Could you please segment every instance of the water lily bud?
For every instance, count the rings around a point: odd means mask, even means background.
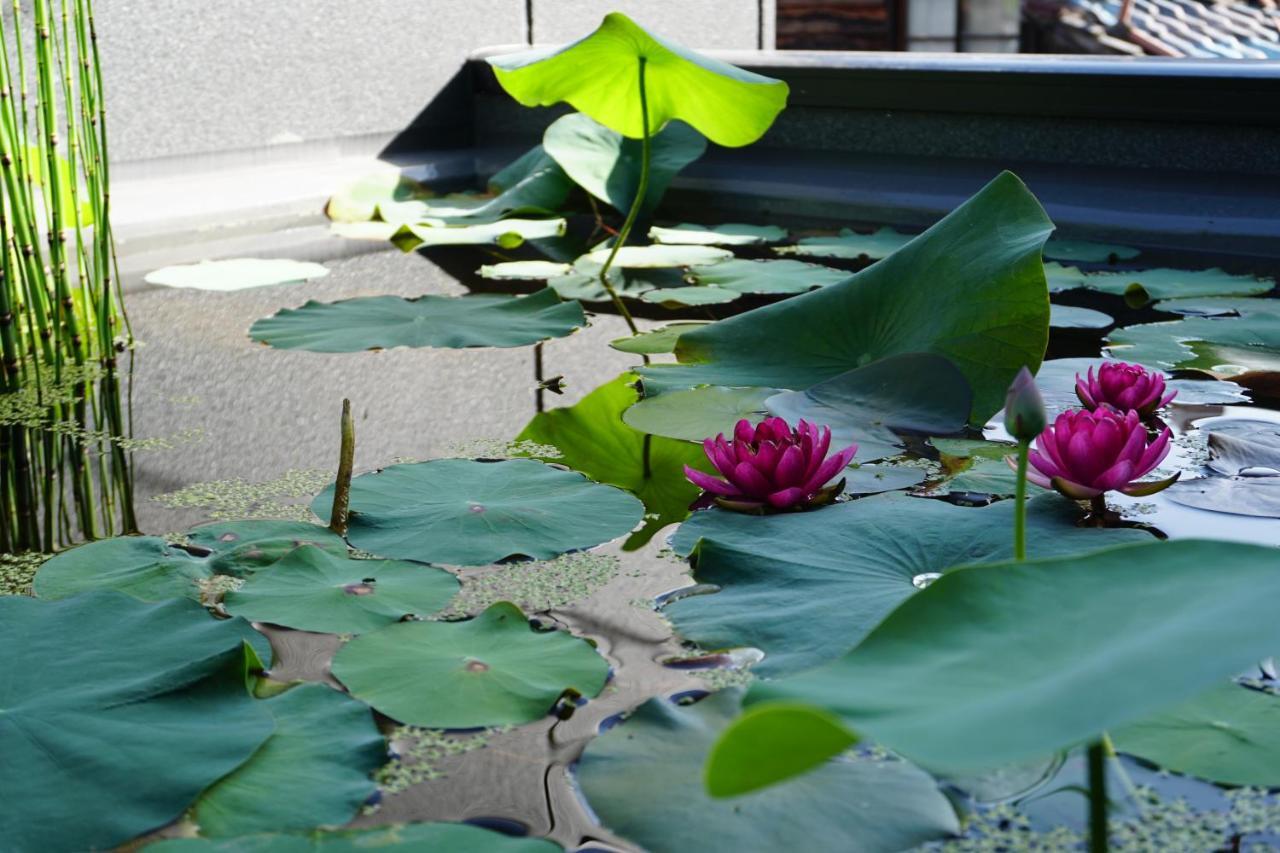
[[[1043,399],[1036,385],[1032,374],[1025,365],[1015,378],[1007,393],[1005,407],[1005,429],[1020,443],[1028,443],[1038,436],[1046,427],[1047,417]]]

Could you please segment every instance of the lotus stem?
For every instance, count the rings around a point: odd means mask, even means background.
[[[1105,495],[1099,494],[1090,499],[1090,512],[1089,521],[1092,526],[1097,527],[1106,527],[1106,506]]]
[[[1016,561],[1022,561],[1026,559],[1026,481],[1030,443],[1023,441],[1018,444],[1015,496],[1014,553]]]
[[[1091,743],[1087,749],[1089,796],[1090,853],[1107,853],[1109,848],[1108,827],[1108,805],[1106,771],[1109,751],[1105,734],[1103,738]]]
[[[536,413],[544,413],[545,401],[543,352],[543,342],[539,341],[534,347],[534,356],[535,400],[535,407]]]
[[[344,398],[342,406],[340,456],[334,492],[329,529],[339,536],[345,536],[348,528],[350,492],[354,458],[355,442],[355,431],[351,408],[350,400]]]

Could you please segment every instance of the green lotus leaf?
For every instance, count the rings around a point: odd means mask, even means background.
[[[362,177],[338,190],[326,203],[325,214],[334,223],[356,223],[369,221],[375,218],[378,206],[383,203],[432,197],[434,193],[423,185],[391,167]]]
[[[717,287],[684,286],[671,288],[658,288],[644,292],[640,297],[643,301],[670,307],[680,307],[722,304],[737,300],[742,295],[737,292]]]
[[[642,400],[625,411],[621,419],[631,427],[642,432],[687,441],[699,442],[722,433],[731,436],[738,421],[745,418],[755,424],[768,415],[764,401],[774,393],[774,389],[756,388],[724,388],[716,386],[708,386]]]
[[[149,602],[180,597],[201,600],[201,583],[217,574],[244,577],[276,560],[303,544],[313,544],[332,553],[345,554],[347,549],[341,537],[318,525],[288,521],[242,521],[216,523],[191,529],[185,545],[175,545],[160,537],[125,536],[91,542],[65,551],[42,564],[33,584],[36,596],[55,600],[91,590],[113,589]]]
[[[500,85],[524,106],[549,106],[563,101],[624,137],[642,139],[646,125],[652,135],[676,119],[686,122],[713,142],[730,147],[749,145],[765,133],[785,105],[789,87],[783,82],[746,71],[699,54],[649,34],[624,15],[615,12],[606,16],[597,31],[567,46],[488,57]],[[646,93],[647,123],[642,112],[641,79]]]
[[[1092,263],[1116,263],[1123,260],[1131,260],[1140,254],[1140,250],[1135,248],[1094,242],[1055,238],[1048,241],[1044,250],[1044,257],[1059,260]]]
[[[1192,775],[1218,783],[1276,788],[1280,783],[1280,697],[1231,683],[1224,683],[1179,705],[1113,731],[1112,738],[1118,750],[1138,756],[1171,771]]]
[[[516,249],[528,240],[543,239],[563,236],[566,228],[565,219],[517,219],[511,218],[471,225],[449,224],[444,218],[403,223],[392,233],[390,240],[406,254],[422,247],[457,245],[496,245],[505,249]]]
[[[791,260],[763,260],[729,259],[709,266],[689,268],[687,279],[696,284],[723,288],[746,294],[795,294],[838,283],[850,277],[848,272],[814,264]]]
[[[1280,308],[1277,300],[1239,298],[1232,301],[1233,314],[1229,316],[1188,316],[1176,321],[1135,325],[1113,330],[1108,337],[1108,352],[1112,356],[1165,369],[1197,369],[1228,376],[1249,371],[1280,371]]]
[[[455,853],[560,853],[562,847],[545,839],[513,837],[468,824],[438,822],[393,825],[364,829],[337,830],[298,835],[271,833],[247,835],[222,840],[202,839],[170,839],[158,841],[147,848],[153,853],[366,853],[370,850],[387,851]]]
[[[930,490],[929,494],[967,493],[972,494],[984,494],[1001,497],[1013,496],[1016,492],[1017,476],[1004,459],[1016,453],[1016,446],[999,442],[991,442],[956,440],[948,445],[942,444],[943,440],[934,438],[932,442],[938,447],[946,478],[942,483]],[[965,448],[960,446],[967,443],[971,446]]]
[[[875,260],[887,257],[912,240],[914,236],[899,232],[892,228],[883,227],[870,234],[861,234],[846,228],[841,230],[837,236],[824,236],[803,238],[794,246],[780,247],[774,250],[779,253],[805,256],[852,259],[863,257]]]
[[[1081,307],[1052,304],[1050,308],[1050,328],[1099,329],[1104,329],[1114,325],[1114,319],[1109,315],[1100,311]]]
[[[580,112],[561,117],[551,124],[544,134],[543,145],[548,154],[557,161],[570,178],[593,196],[623,212],[630,210],[639,186],[642,142],[622,136]],[[674,122],[652,137],[649,183],[642,210],[651,211],[657,206],[675,175],[704,153],[707,140],[683,123]]]
[[[634,494],[643,502],[646,515],[645,525],[627,540],[625,547],[630,549],[644,545],[659,528],[687,518],[689,505],[698,497],[699,489],[686,479],[683,470],[685,465],[712,471],[700,446],[656,436],[648,440],[648,465],[645,452],[646,436],[623,421],[623,414],[638,401],[633,374],[624,374],[594,390],[574,406],[556,409],[536,415],[516,439],[555,447],[561,455],[556,460],[600,482],[616,486]]]
[[[346,823],[378,788],[370,775],[387,760],[385,742],[367,706],[323,684],[300,684],[264,702],[276,723],[274,733],[248,761],[203,792],[193,809],[193,817],[203,836],[224,838],[269,831],[285,832]]]
[[[751,701],[806,702],[836,712],[855,731],[938,771],[965,773],[1041,757],[1174,708],[1201,695],[1247,665],[1280,648],[1280,628],[1272,605],[1280,591],[1274,548],[1228,542],[1186,539],[1110,548],[1086,554],[976,566],[948,573],[898,607],[853,650],[838,661],[795,677],[754,687]]]
[[[587,642],[562,631],[536,632],[516,605],[499,601],[471,620],[456,622],[403,622],[358,637],[341,648],[333,659],[332,672],[353,694],[382,713],[405,724],[439,728],[466,728],[524,724],[544,717],[567,690],[592,698],[604,687],[610,666]]]
[[[300,349],[315,352],[352,352],[400,347],[517,347],[570,334],[586,323],[581,305],[572,301],[562,302],[553,290],[545,289],[524,297],[482,294],[454,297],[425,296],[409,299],[393,296],[360,297],[329,303],[310,301],[297,309],[286,309],[255,322],[250,330],[251,339],[281,349]]]
[[[807,772],[844,753],[857,743],[857,737],[847,730],[835,716],[810,706],[773,703],[749,709],[735,721],[734,734],[749,741],[753,749],[741,749],[721,739],[706,760],[706,791],[715,797],[737,796],[764,788],[778,781]]]
[[[443,570],[405,561],[352,559],[330,554],[311,546],[303,546],[284,557],[266,571],[258,573],[237,590],[225,594],[223,602],[227,611],[250,621],[276,624],[299,630],[326,633],[363,633],[398,621],[410,615],[427,616],[444,608],[460,588],[455,576]]]
[[[676,352],[683,365],[656,365],[641,369],[647,395],[700,385],[755,386],[800,390],[890,355],[925,351],[948,358],[961,370],[974,392],[970,422],[983,423],[1002,406],[1006,389],[1021,366],[1038,367],[1048,341],[1049,305],[1039,250],[1053,227],[1036,200],[1014,175],[1005,172],[936,225],[884,260],[841,282],[682,334]]]
[[[547,559],[569,551],[591,547],[632,531],[644,512],[640,501],[616,488],[592,482],[579,473],[562,470],[527,458],[487,462],[464,459],[439,459],[426,462],[395,465],[352,479],[348,539],[354,546],[382,557],[458,565],[483,565],[514,556]],[[316,498],[312,508],[324,517],[332,510],[332,485]]]
[[[717,736],[741,709],[741,690],[732,688],[709,696],[686,708],[662,698],[651,699],[621,723],[588,743],[574,773],[594,815],[609,829],[651,853],[726,853],[788,849],[802,839],[805,850],[847,853],[892,853],[959,832],[956,813],[930,776],[904,761],[879,761],[860,756],[829,762],[790,785],[769,788],[732,800],[715,800],[702,789],[702,766]]]
[[[773,395],[764,402],[768,410],[794,424],[802,419],[831,428],[833,446],[843,447],[858,443],[857,460],[866,461],[899,455],[904,449],[894,430],[925,433],[953,433],[965,427],[972,404],[972,395],[964,374],[948,358],[926,353],[909,353],[888,357],[821,382],[801,392],[786,392]]]
[[[713,264],[733,258],[731,251],[710,246],[690,245],[679,245],[675,246],[657,244],[644,246],[623,246],[618,252],[613,262],[613,267],[640,269],[659,269]],[[577,262],[601,266],[606,261],[610,253],[610,249],[597,249],[584,256]]]
[[[1083,286],[1091,290],[1122,296],[1132,305],[1140,307],[1153,301],[1186,298],[1252,296],[1268,292],[1276,285],[1272,279],[1243,274],[1231,274],[1217,268],[1200,270],[1154,269],[1149,270],[1093,273],[1083,276]]]
[[[854,495],[867,495],[909,488],[922,483],[926,478],[926,471],[920,467],[853,463],[844,470],[841,475],[845,480],[845,492]]]
[[[226,292],[286,283],[299,283],[328,275],[329,270],[321,264],[281,259],[236,258],[216,261],[205,261],[195,264],[165,267],[148,273],[145,277],[145,282],[171,287]]]
[[[601,284],[598,272],[585,272],[576,266],[571,274],[547,280],[548,287],[553,288],[562,299],[574,299],[587,302],[609,302],[611,297]],[[624,298],[635,298],[654,288],[653,284],[640,278],[624,277],[621,269],[610,269],[608,277],[616,292]]]
[[[52,602],[23,597],[0,597],[0,641],[10,662],[0,683],[0,792],[6,815],[0,834],[0,846],[12,851],[109,849],[177,819],[202,790],[243,764],[273,733],[273,718],[265,703],[253,699],[246,687],[245,672],[259,663],[244,641],[252,631],[243,620],[214,620],[195,602],[179,599],[147,604],[118,592],[102,590]]]
[[[789,234],[785,229],[774,225],[756,225],[733,223],[707,226],[688,223],[681,223],[671,227],[652,226],[648,233],[649,239],[656,243],[672,245],[715,245],[720,246],[755,245],[785,240]]]
[[[758,517],[716,509],[695,512],[672,539],[672,548],[682,555],[690,553],[699,540],[694,578],[698,583],[720,586],[720,592],[678,598],[663,609],[680,634],[708,650],[742,647],[759,648],[766,656],[752,671],[769,678],[808,669],[838,657],[856,644],[902,602],[918,591],[912,580],[959,565],[1006,558],[1012,554],[1013,504],[1005,501],[981,508],[963,507],[927,499],[888,493],[806,512]],[[1028,541],[1031,554],[1045,556],[1084,552],[1103,545],[1151,540],[1147,532],[1131,529],[1086,530],[1075,526],[1081,515],[1077,505],[1055,494],[1042,494],[1028,503]]]

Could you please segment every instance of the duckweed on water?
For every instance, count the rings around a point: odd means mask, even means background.
[[[387,737],[392,746],[393,758],[373,775],[383,796],[398,794],[419,783],[444,778],[447,774],[439,767],[445,758],[461,755],[485,747],[492,736],[508,731],[507,727],[487,729],[476,734],[462,735],[443,730],[411,726],[398,726]],[[371,813],[377,809],[376,805],[365,808],[366,813]]]
[[[588,552],[565,554],[553,560],[512,564],[480,574],[467,573],[462,576],[462,590],[440,618],[459,618],[479,613],[497,601],[512,601],[528,612],[543,612],[580,601],[594,593],[620,573],[620,562],[616,557]]]
[[[306,503],[294,503],[295,499],[307,501],[332,481],[332,473],[318,469],[291,469],[275,479],[255,483],[251,483],[239,478],[194,484],[177,491],[156,496],[154,500],[172,509],[197,508],[209,510],[208,517],[214,520],[261,519],[277,519],[311,522],[315,519]]]
[[[498,459],[502,458],[525,457],[549,460],[562,458],[563,454],[555,446],[528,440],[519,440],[513,441],[506,439],[482,438],[453,443],[446,455],[459,458]]]
[[[0,555],[0,595],[32,595],[31,583],[37,570],[51,555],[36,553],[13,554],[5,553]]]

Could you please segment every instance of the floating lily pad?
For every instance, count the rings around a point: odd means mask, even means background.
[[[1219,783],[1273,788],[1280,785],[1280,697],[1229,683],[1225,683],[1180,705],[1114,731],[1112,736],[1117,749],[1151,761],[1168,770],[1195,776]]]
[[[1153,301],[1186,298],[1233,296],[1251,296],[1267,292],[1274,287],[1274,281],[1249,275],[1230,274],[1218,268],[1203,270],[1153,269],[1149,270],[1095,273],[1087,275],[1083,285],[1091,290],[1123,296],[1131,304],[1139,307]]]
[[[251,339],[280,349],[300,349],[316,352],[353,352],[400,347],[516,347],[569,334],[586,323],[581,306],[573,301],[562,302],[554,291],[545,289],[524,297],[480,294],[457,297],[420,296],[412,300],[393,296],[362,297],[330,303],[310,301],[298,309],[284,309],[273,316],[256,321],[250,330]]]
[[[696,512],[673,537],[672,548],[687,555],[701,538],[694,575],[697,582],[722,587],[718,593],[680,598],[663,608],[680,634],[708,650],[742,647],[760,648],[766,655],[752,670],[759,675],[773,677],[810,668],[835,658],[854,646],[898,605],[917,591],[912,579],[959,565],[1005,558],[1012,554],[1013,503],[1007,501],[980,508],[963,507],[932,500],[888,493],[806,512],[759,517],[715,509]],[[1081,513],[1076,505],[1054,493],[1035,497],[1028,505],[1028,543],[1032,555],[1078,553],[1108,544],[1150,540],[1148,532],[1129,529],[1094,530],[1076,527]]]
[[[1044,249],[1044,258],[1091,263],[1116,263],[1122,260],[1130,260],[1140,255],[1140,250],[1135,248],[1094,242],[1054,238],[1049,240]]]
[[[437,728],[465,728],[524,724],[545,716],[566,690],[593,698],[603,688],[610,668],[589,643],[561,631],[537,632],[518,608],[509,602],[497,602],[472,620],[457,622],[404,622],[359,636],[339,650],[333,659],[332,672],[359,699],[401,723]]]
[[[854,464],[846,468],[841,474],[846,479],[845,493],[857,495],[867,495],[909,488],[925,481],[926,473],[922,468],[905,466]]]
[[[271,566],[270,571],[258,573],[237,590],[224,595],[224,605],[229,612],[254,622],[266,622],[305,631],[328,633],[361,633],[396,622],[410,615],[427,616],[444,608],[460,588],[457,579],[446,571],[405,561],[352,559],[330,554],[309,545],[295,550]]]
[[[495,280],[545,280],[573,274],[572,264],[543,260],[529,260],[506,262],[481,266],[478,274],[483,278]]]
[[[201,600],[201,582],[219,574],[242,577],[274,562],[302,544],[312,544],[333,553],[346,554],[345,541],[325,528],[301,522],[281,521],[244,521],[218,523],[195,528],[188,533],[186,546],[175,545],[160,537],[125,536],[87,543],[57,555],[42,565],[33,584],[36,596],[55,600],[91,590],[113,589],[149,602],[181,597]]]
[[[653,242],[671,245],[754,245],[785,240],[788,232],[780,227],[732,223],[707,226],[688,223],[682,223],[671,227],[654,226],[650,228],[648,235]]]
[[[96,591],[57,601],[0,596],[0,643],[10,661],[0,682],[0,796],[5,805],[4,847],[14,850],[107,850],[176,819],[205,788],[243,764],[273,733],[272,717],[265,703],[253,699],[246,688],[245,671],[258,663],[244,642],[251,631],[243,620],[215,621],[197,603],[177,598],[152,605],[113,591]]]
[[[1043,397],[1050,416],[1081,405],[1075,391],[1076,376],[1086,376],[1091,366],[1095,370],[1109,359],[1099,357],[1054,359],[1043,362],[1036,375],[1036,383]],[[1169,390],[1177,390],[1176,402],[1186,404],[1222,405],[1249,402],[1243,388],[1234,382],[1224,380],[1202,379],[1166,379]],[[1128,354],[1116,353],[1123,356]]]
[[[784,850],[804,838],[809,849],[867,853],[887,853],[907,849],[960,831],[955,812],[930,776],[906,762],[851,757],[831,762],[792,785],[773,788],[730,800],[714,800],[702,789],[702,766],[716,737],[740,710],[741,691],[733,689],[713,694],[686,708],[664,699],[650,699],[623,722],[590,742],[575,769],[578,784],[595,814],[608,829],[654,853],[738,853],[745,850]]]
[[[837,236],[824,236],[804,238],[798,241],[796,245],[776,248],[777,253],[819,257],[854,259],[862,257],[876,260],[889,256],[913,239],[914,235],[904,234],[888,227],[883,227],[870,234],[861,234],[846,228],[841,230]]]
[[[1064,265],[1051,261],[1043,263],[1048,289],[1051,294],[1078,288],[1082,288],[1086,286],[1087,275],[1076,267]]]
[[[677,439],[700,442],[721,433],[732,435],[735,424],[744,418],[756,423],[768,415],[764,401],[774,393],[774,389],[754,388],[726,388],[714,386],[700,388],[666,394],[653,398],[642,400],[625,411],[621,417],[628,425],[642,432]]]
[[[849,278],[849,272],[794,260],[760,260],[730,259],[705,267],[689,268],[688,277],[695,284],[719,287],[745,294],[793,294],[831,285]]]
[[[401,224],[391,235],[391,241],[404,252],[411,252],[423,246],[470,245],[496,245],[505,249],[513,249],[523,245],[524,241],[564,236],[566,225],[565,219],[504,219],[487,223],[471,225],[453,225],[441,220],[430,222],[421,221]]]
[[[610,342],[610,346],[617,350],[633,354],[660,354],[672,352],[680,335],[695,328],[706,325],[706,321],[689,321],[672,323],[637,335],[616,339]]]
[[[936,225],[888,258],[841,282],[730,318],[682,335],[675,354],[685,365],[655,365],[642,369],[647,395],[700,385],[751,386],[800,390],[890,355],[925,351],[948,358],[962,371],[974,392],[971,422],[982,423],[1000,408],[1010,382],[1022,365],[1038,366],[1047,343],[1049,308],[1039,247],[1053,227],[1036,200],[1013,174],[1004,173]]]
[[[1052,304],[1050,308],[1050,326],[1054,328],[1099,329],[1104,329],[1114,325],[1114,319],[1109,315],[1100,311],[1081,307]]]
[[[1280,476],[1267,476],[1213,477],[1181,480],[1164,491],[1165,497],[1177,503],[1208,511],[1257,517],[1280,518]]]
[[[947,479],[933,492],[984,494],[1003,497],[1015,495],[1017,479],[1015,472],[1005,463],[1005,458],[1016,453],[1016,445],[995,442],[932,438],[931,443],[938,449]]]
[[[536,415],[516,439],[555,447],[560,453],[559,461],[601,482],[617,486],[634,494],[643,502],[646,514],[644,526],[627,540],[625,547],[629,549],[644,545],[660,527],[685,519],[700,490],[686,479],[683,469],[686,464],[707,471],[712,470],[700,446],[661,437],[646,438],[645,434],[624,423],[622,415],[638,401],[633,375],[625,374],[594,390],[573,407],[555,409]]]
[[[1112,331],[1108,337],[1110,354],[1115,357],[1168,369],[1180,368],[1197,369],[1228,376],[1252,370],[1273,371],[1280,369],[1280,300],[1240,298],[1234,301],[1237,316],[1223,317],[1189,316],[1176,321],[1129,326]]]
[[[374,219],[379,204],[390,202],[432,197],[434,193],[420,183],[408,177],[393,167],[388,166],[380,171],[364,176],[335,192],[326,203],[325,214],[331,221],[339,223],[357,223]]]
[[[694,266],[712,264],[732,258],[733,254],[726,250],[710,246],[690,245],[675,246],[663,245],[648,245],[646,246],[625,246],[619,249],[613,263],[613,267],[653,269]],[[598,249],[583,256],[587,262],[602,265],[608,258],[610,249]]]
[[[740,298],[741,294],[732,290],[716,287],[687,286],[671,288],[660,288],[647,291],[641,297],[642,301],[674,307],[710,305],[728,303]]]
[[[352,479],[348,539],[354,546],[383,557],[458,565],[483,565],[516,555],[545,560],[568,551],[591,547],[629,532],[640,520],[644,509],[637,499],[613,487],[591,482],[579,473],[561,470],[527,458],[487,462],[462,459],[440,459],[427,462],[395,465]],[[316,498],[312,509],[326,517],[332,506],[332,485]]]
[[[581,113],[560,117],[548,127],[543,138],[543,145],[548,154],[556,160],[573,181],[597,198],[623,212],[630,210],[640,183],[642,142],[637,139],[628,139]],[[683,122],[672,122],[651,138],[649,182],[645,202],[641,209],[650,211],[658,204],[674,176],[706,151],[706,139]]]
[[[195,804],[193,816],[203,836],[226,837],[266,831],[291,831],[347,823],[377,788],[370,775],[386,761],[385,742],[367,706],[323,684],[302,684],[264,702],[276,723],[274,732],[250,760],[206,790]]]
[[[574,184],[560,166],[541,146],[536,146],[502,170],[490,180],[490,192],[483,194],[458,194],[436,198],[395,201],[389,200],[378,205],[377,214],[383,220],[397,225],[430,223],[473,226],[505,219],[512,222],[515,215],[550,215],[560,210]],[[528,239],[534,239],[533,235],[523,234]]]
[[[266,259],[239,258],[230,260],[206,261],[196,264],[165,267],[148,273],[144,278],[148,283],[172,287],[227,292],[278,284],[297,283],[326,276],[329,270],[321,264],[283,259]]]
[[[608,302],[612,299],[600,281],[598,272],[584,272],[583,268],[575,267],[573,272],[569,275],[548,279],[547,284],[564,299],[575,299],[587,302]],[[618,294],[624,298],[635,298],[655,287],[652,283],[635,277],[624,277],[620,269],[610,269],[608,276],[611,285]],[[589,269],[589,265],[582,266]]]
[[[1180,298],[1164,300],[1157,304],[1157,308],[1162,311],[1187,316],[1222,317],[1239,316],[1242,309],[1246,311],[1255,303],[1253,299],[1233,297],[1207,297],[1198,299],[1188,298]]]
[[[973,402],[966,376],[946,358],[925,352],[891,356],[819,383],[802,392],[783,392],[765,400],[769,411],[794,423],[801,419],[832,427],[833,445],[844,446],[856,442],[859,447],[857,459],[864,461],[896,456],[904,450],[894,430],[925,433],[948,433],[963,430]]]
[[[350,853],[367,850],[390,851],[456,853],[560,853],[562,847],[546,839],[513,837],[471,825],[441,822],[382,826],[369,829],[338,830],[297,835],[270,833],[248,835],[222,840],[198,839],[165,839],[148,846],[153,853]]]
[[[1210,454],[1209,467],[1218,473],[1228,476],[1247,474],[1280,474],[1280,424],[1270,421],[1259,421],[1233,418],[1201,423],[1201,429],[1208,434],[1208,443]]]

